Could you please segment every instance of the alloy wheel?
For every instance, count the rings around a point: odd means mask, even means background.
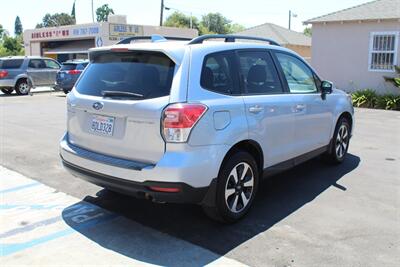
[[[23,82],[19,84],[19,87],[18,87],[21,94],[27,94],[29,91],[29,85],[27,83]]]
[[[346,125],[342,124],[339,129],[337,135],[335,145],[335,149],[337,158],[341,158],[345,155],[349,140],[349,136],[348,129]]]
[[[225,187],[225,202],[229,210],[234,213],[238,213],[242,211],[248,204],[252,197],[254,189],[254,176],[253,171],[250,165],[245,162],[241,162],[234,167],[231,171],[227,180]]]

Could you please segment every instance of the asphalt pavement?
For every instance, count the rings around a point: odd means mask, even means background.
[[[37,262],[35,251],[42,262],[49,262],[57,264],[88,264],[89,259],[95,264],[119,264],[196,265],[218,264],[223,265],[278,266],[398,266],[400,257],[400,112],[362,109],[356,109],[355,132],[351,142],[348,156],[344,163],[338,166],[327,165],[317,158],[262,182],[254,206],[246,218],[233,225],[222,225],[209,220],[202,212],[200,207],[190,205],[158,204],[113,193],[71,176],[61,166],[58,154],[58,142],[65,130],[65,94],[57,92],[43,92],[30,96],[0,95],[0,166],[0,184],[10,197],[2,198],[1,221],[13,215],[15,219],[0,236],[30,225],[29,231],[14,237],[13,242],[42,239],[40,233],[53,234],[54,229],[72,229],[73,234],[61,237],[36,246],[16,251],[6,247],[11,254],[3,255],[7,265]],[[81,227],[67,214],[77,206],[94,207],[115,218],[95,227]],[[58,192],[69,200],[47,215],[47,210],[17,210],[8,208],[30,202],[39,207],[45,203],[49,192],[55,193],[54,199],[58,199]],[[36,183],[45,191],[40,199],[41,191],[32,191],[27,198],[24,193],[35,188],[26,188],[14,193],[15,188]],[[47,230],[46,226],[36,223],[57,216],[61,219]],[[80,262],[86,250],[97,248],[95,256]],[[55,248],[49,256],[41,250],[50,246]],[[61,256],[67,250],[70,257]],[[22,183],[13,185],[14,180]]]

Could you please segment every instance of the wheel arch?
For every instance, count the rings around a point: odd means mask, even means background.
[[[32,79],[27,75],[20,75],[16,77],[15,80],[15,85],[14,85],[15,87],[18,83],[19,82],[22,80],[27,80],[29,85],[32,87],[34,87],[34,84]]]
[[[339,116],[336,121],[335,128],[338,122],[339,122],[341,118],[343,118],[347,119],[350,124],[350,132],[352,132],[353,124],[353,117],[350,112],[346,111],[342,112]]]
[[[264,156],[263,151],[259,143],[253,140],[247,139],[248,140],[243,140],[237,143],[231,147],[225,155],[224,157],[220,168],[221,168],[228,158],[234,153],[239,150],[247,152],[253,156],[257,164],[260,176],[262,175],[262,173],[264,165]]]

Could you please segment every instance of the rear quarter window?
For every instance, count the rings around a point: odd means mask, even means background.
[[[235,82],[233,67],[234,63],[234,55],[230,52],[219,52],[207,55],[204,60],[201,74],[200,83],[201,87],[210,91],[222,94],[238,94],[239,92],[238,88]]]
[[[5,69],[16,69],[20,68],[23,62],[23,59],[7,59],[3,60],[0,60],[0,68]]]
[[[77,84],[76,89],[79,93],[96,96],[102,96],[105,91],[115,91],[132,93],[142,95],[142,99],[154,98],[169,95],[173,77],[175,65],[173,61],[164,54],[159,52],[131,51],[133,52],[110,52],[94,55],[81,78]]]

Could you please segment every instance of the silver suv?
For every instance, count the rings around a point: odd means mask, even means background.
[[[28,94],[32,88],[43,86],[55,87],[56,77],[57,73],[60,68],[60,64],[56,61],[50,58],[36,57],[12,56],[14,57],[6,57],[0,58],[0,90],[5,94],[11,94],[15,90],[17,94],[22,95]]]
[[[225,222],[234,222],[247,213],[254,199],[261,178],[289,168],[321,154],[331,162],[340,163],[345,159],[353,126],[353,109],[350,99],[344,92],[332,88],[332,83],[321,80],[314,70],[298,55],[268,39],[228,35],[204,35],[189,41],[167,40],[159,36],[152,36],[152,42],[141,42],[135,38],[130,38],[117,45],[91,49],[89,54],[90,62],[67,99],[67,131],[60,144],[60,153],[64,166],[75,175],[108,189],[160,202],[186,202],[200,204],[210,217]]]

